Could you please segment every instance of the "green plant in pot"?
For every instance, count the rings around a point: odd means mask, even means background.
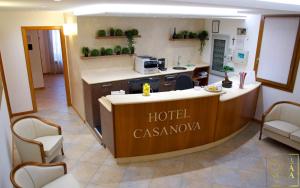
[[[123,48],[122,49],[122,54],[129,54],[130,52],[129,48],[125,47]]]
[[[99,56],[100,54],[99,50],[97,49],[93,49],[91,52],[91,56]]]
[[[181,33],[177,33],[179,34],[176,34],[176,39],[183,39],[184,37],[185,36]]]
[[[189,32],[188,37],[189,38],[193,39],[196,38],[197,38],[197,33],[193,32]]]
[[[184,39],[188,38],[188,36],[189,32],[185,30],[186,31],[182,31],[181,34],[182,35]]]
[[[115,29],[114,28],[110,28],[109,31],[109,35],[111,36],[115,36]]]
[[[103,46],[100,50],[100,54],[101,56],[105,56],[106,55],[105,52],[105,48]]]
[[[200,54],[202,55],[203,50],[206,44],[206,40],[208,40],[208,32],[205,30],[201,31],[198,35],[199,40],[200,38]]]
[[[113,55],[113,49],[109,48],[108,48],[106,49],[105,50],[105,54],[108,55]]]
[[[97,37],[102,37],[106,36],[106,31],[104,30],[98,30],[97,33]]]
[[[132,32],[133,36],[138,36],[139,32],[137,29],[132,29]]]
[[[123,36],[124,34],[122,30],[120,29],[116,29],[115,31],[115,35],[118,36]]]
[[[135,53],[131,51],[134,49],[134,45],[135,41],[134,40],[134,36],[138,35],[138,30],[134,29],[130,30],[126,30],[125,32],[125,36],[127,37],[128,48],[129,48],[131,54]]]
[[[114,52],[116,55],[120,55],[122,50],[121,46],[118,45],[114,47]]]
[[[233,72],[234,70],[234,68],[230,66],[227,65],[223,67],[222,72],[226,73],[225,74],[225,78],[222,82],[222,87],[229,88],[233,87],[232,86],[232,81],[229,80],[228,76],[228,72]]]
[[[88,57],[90,52],[90,49],[87,47],[82,47],[82,55],[83,53],[84,57]]]

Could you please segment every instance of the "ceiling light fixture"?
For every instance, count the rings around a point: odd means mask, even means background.
[[[261,1],[275,3],[283,4],[296,5],[300,5],[300,0],[258,0]]]
[[[190,6],[168,5],[157,5],[135,4],[96,4],[98,5],[85,6],[73,9],[73,13],[78,16],[84,15],[101,14],[127,14],[150,15],[170,15],[193,16],[224,16],[233,17],[238,16],[240,17],[245,15],[240,14],[238,9],[226,8],[203,7],[195,6]]]

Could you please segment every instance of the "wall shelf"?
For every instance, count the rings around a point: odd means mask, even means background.
[[[177,38],[173,39],[175,38],[169,38],[170,41],[201,41],[197,38],[186,38],[184,39],[185,38],[181,38],[175,39]]]
[[[169,38],[170,41],[200,41],[200,39],[198,38],[176,38],[178,39],[174,38],[176,39],[172,38]],[[208,38],[204,40],[209,40],[209,38]]]
[[[134,54],[126,54],[114,55],[116,54],[112,55],[98,56],[92,56],[84,57],[86,56],[81,56],[80,59],[85,60],[94,59],[98,59],[103,58],[101,59],[107,58],[122,57],[132,57],[136,55]]]
[[[124,36],[105,36],[99,37],[97,36],[94,38],[99,39],[125,39],[128,37]],[[136,35],[138,36],[134,36],[134,38],[141,38],[141,35]]]

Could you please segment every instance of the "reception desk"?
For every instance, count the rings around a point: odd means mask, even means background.
[[[140,94],[120,95],[108,95],[99,99],[101,111],[102,137],[103,143],[110,151],[119,162],[124,162],[162,158],[203,150],[220,144],[239,132],[254,116],[260,83],[256,83],[245,86],[245,89],[239,89],[235,81],[232,88],[223,90],[223,93],[210,93],[201,88],[167,92],[153,93],[149,96],[145,97]]]

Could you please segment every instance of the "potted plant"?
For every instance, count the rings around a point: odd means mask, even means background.
[[[177,35],[176,33],[176,39],[183,39],[184,37],[182,33],[178,33]]]
[[[129,30],[125,31],[125,36],[127,37],[128,47],[129,51],[130,49],[130,53],[133,53],[131,52],[134,48],[133,49],[134,45],[134,42],[135,44],[134,37],[137,33],[138,35],[138,31],[135,29],[131,29],[133,30]]]
[[[132,32],[133,36],[138,36],[139,33],[137,29],[132,29]]]
[[[189,32],[185,30],[186,31],[181,31],[181,35],[182,35],[184,39],[188,38],[188,36]]]
[[[135,47],[133,45],[130,49],[130,54],[134,54],[135,52]]]
[[[97,49],[93,49],[91,52],[91,56],[99,56],[100,54],[99,50]]]
[[[88,57],[90,52],[90,49],[87,47],[82,47],[82,52],[84,56],[84,57]]]
[[[120,55],[122,50],[121,46],[117,45],[116,47],[115,45],[114,52],[116,55]]]
[[[193,39],[196,38],[197,38],[197,33],[191,32],[189,32],[188,37],[189,38]]]
[[[225,74],[225,78],[222,82],[222,87],[229,88],[233,87],[232,86],[232,81],[229,80],[228,76],[228,72],[233,72],[234,70],[234,68],[227,65],[223,67],[222,72],[226,73]]]
[[[129,54],[130,52],[129,48],[125,47],[123,48],[122,49],[122,54]]]
[[[200,54],[202,55],[203,50],[206,44],[206,40],[208,39],[208,32],[205,30],[201,31],[198,35],[199,40],[200,38]]]
[[[103,46],[100,50],[100,54],[101,56],[105,56],[106,55],[105,52],[105,48]]]
[[[109,31],[109,35],[111,36],[115,36],[115,29],[114,28],[110,28]]]
[[[104,30],[98,30],[97,33],[97,37],[102,37],[106,36],[106,31]]]
[[[122,30],[120,29],[116,29],[115,31],[115,35],[118,36],[123,36],[124,34]]]
[[[105,55],[113,55],[113,49],[109,48],[105,49]]]

